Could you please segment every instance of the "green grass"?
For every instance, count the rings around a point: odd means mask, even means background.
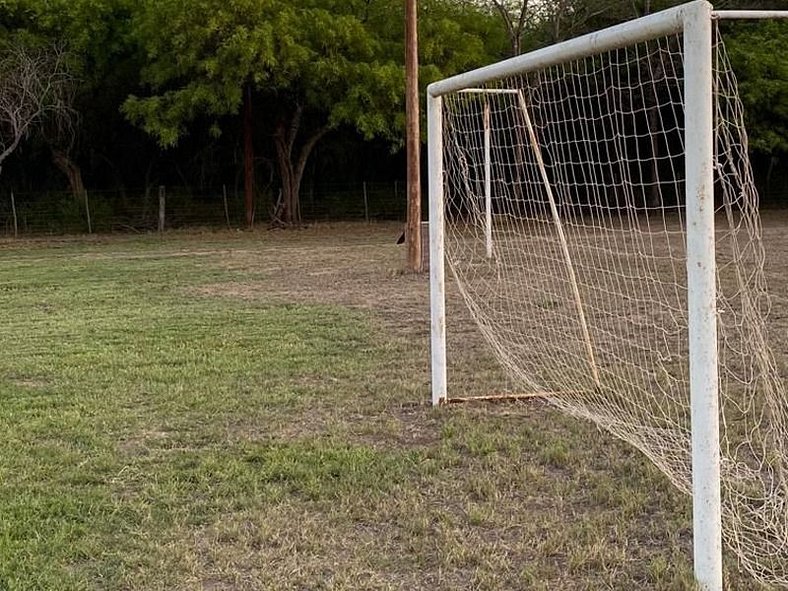
[[[363,288],[374,294],[384,284],[423,296],[426,281],[396,273],[397,253],[387,235],[366,231],[355,244],[344,231],[285,235],[249,234],[187,235],[0,245],[0,295],[4,320],[0,338],[0,512],[0,590],[263,589],[691,589],[689,504],[637,453],[587,424],[561,416],[538,403],[501,407],[429,408],[425,329],[407,332],[401,325],[411,313],[420,323],[425,309],[393,309],[388,296],[368,307],[349,304]],[[333,256],[340,267],[350,258],[361,262],[328,279],[323,292],[301,291],[306,280],[331,268]],[[467,371],[480,377],[496,370],[482,364]],[[216,287],[245,285],[242,297]]]

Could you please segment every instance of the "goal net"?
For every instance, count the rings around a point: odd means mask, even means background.
[[[687,259],[686,170],[684,37],[679,33],[454,90],[442,96],[442,147],[445,261],[477,325],[521,394],[538,395],[573,415],[589,419],[640,449],[684,492],[692,493],[692,466]],[[713,84],[714,182],[717,334],[723,538],[742,563],[759,581],[788,585],[788,397],[768,342],[769,299],[766,287],[757,194],[749,161],[743,112],[734,75],[718,30],[713,33]]]

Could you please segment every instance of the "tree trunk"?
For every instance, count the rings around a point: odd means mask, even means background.
[[[254,159],[253,136],[253,125],[254,121],[253,117],[252,92],[251,85],[247,84],[244,94],[244,119],[243,124],[244,146],[244,196],[246,224],[248,228],[252,228],[254,219]]]
[[[505,3],[500,0],[493,0],[493,4],[499,13],[505,25],[510,42],[512,56],[517,56],[522,52],[521,41],[525,26],[525,21],[528,10],[528,0],[523,0],[516,21],[507,8]]]
[[[14,138],[8,146],[5,146],[4,150],[0,151],[0,166],[1,168],[5,159],[10,156],[13,152],[18,146],[22,138],[22,133],[17,133]]]
[[[306,139],[298,152],[298,156],[294,157],[294,148],[300,127],[303,109],[298,107],[289,122],[284,117],[278,121],[274,137],[279,172],[282,185],[282,197],[273,215],[273,223],[288,226],[300,225],[301,221],[300,198],[300,189],[307,162],[315,145],[329,130],[328,126],[321,127]]]
[[[297,198],[294,194],[293,180],[294,172],[291,157],[291,147],[288,143],[288,135],[285,120],[280,120],[277,124],[275,136],[275,144],[277,160],[282,187],[282,195],[280,203],[278,205],[278,211],[274,212],[274,221],[286,225],[292,225],[298,222],[294,208],[294,203]]]
[[[51,149],[53,162],[59,170],[65,174],[68,180],[71,192],[74,198],[80,200],[84,198],[85,190],[80,167],[70,158],[67,152],[54,148]]]

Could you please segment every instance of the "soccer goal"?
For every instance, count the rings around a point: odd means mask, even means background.
[[[714,11],[709,3],[700,0],[432,84],[428,90],[432,336],[432,401],[439,405],[464,396],[447,390],[445,272],[448,268],[477,325],[522,396],[540,396],[569,413],[593,421],[642,450],[679,489],[693,496],[695,573],[702,590],[722,590],[722,540],[755,579],[788,587],[788,395],[768,343],[768,309],[757,195],[750,166],[742,106],[717,22],[726,18],[786,18],[788,12]]]

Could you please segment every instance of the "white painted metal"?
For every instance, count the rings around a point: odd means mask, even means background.
[[[788,11],[779,11],[775,10],[771,11],[767,10],[760,11],[752,10],[733,10],[729,11],[716,11],[712,13],[714,18],[725,20],[742,19],[754,20],[765,19],[788,19]]]
[[[485,225],[486,255],[488,259],[492,258],[493,251],[492,232],[492,213],[491,158],[491,108],[488,100],[485,97],[483,115],[484,137],[484,186],[485,208]]]
[[[428,96],[427,103],[428,138],[429,200],[430,246],[430,279],[432,403],[437,406],[447,399],[446,336],[445,311],[444,209],[443,128],[443,101],[441,97]]]
[[[546,68],[557,64],[608,51],[660,37],[681,32],[683,25],[683,12],[704,1],[697,1],[663,11],[535,51],[434,83],[428,87],[428,93],[432,96],[439,96],[475,87],[513,75]]]
[[[707,2],[696,2],[686,8],[684,30],[685,74],[685,140],[688,294],[689,364],[692,440],[693,533],[695,575],[702,591],[722,591],[722,567],[718,371],[714,196],[712,8]]]

